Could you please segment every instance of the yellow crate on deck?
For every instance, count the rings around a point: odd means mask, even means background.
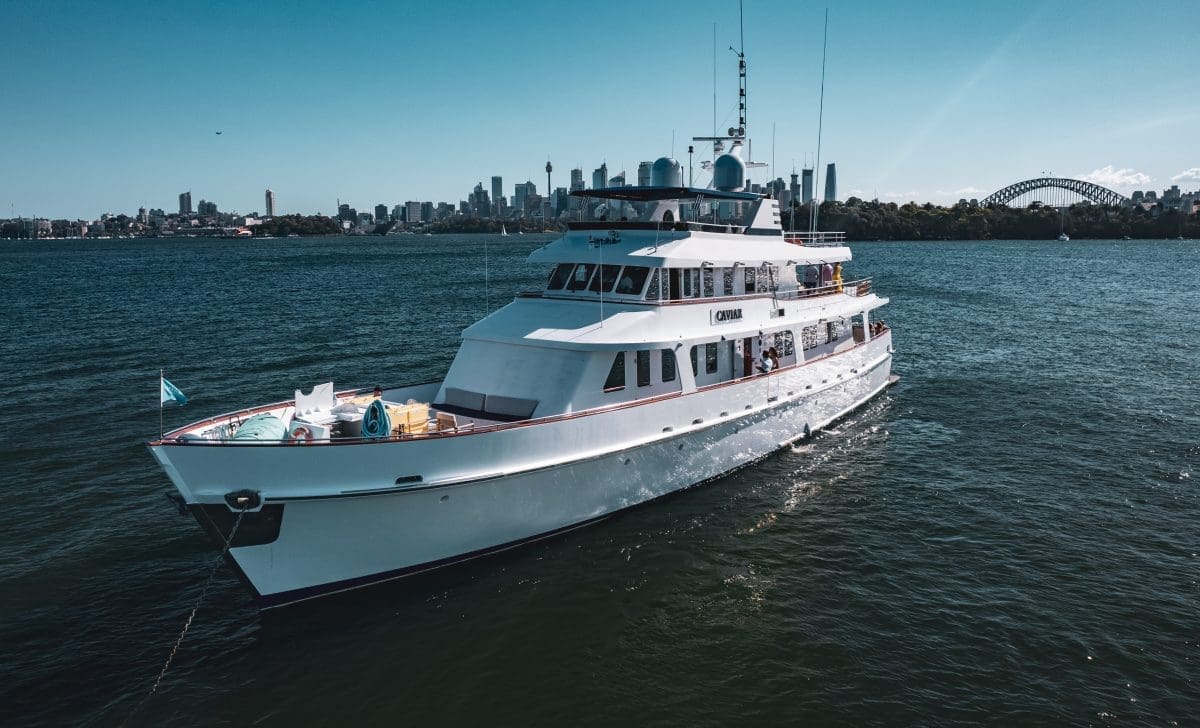
[[[429,408],[427,404],[417,403],[418,404],[397,405],[385,404],[392,427],[392,434],[402,434],[425,433],[427,428],[428,414]]]

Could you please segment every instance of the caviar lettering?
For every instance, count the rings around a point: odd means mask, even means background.
[[[719,324],[742,320],[742,309],[737,308],[735,309],[720,309],[711,311],[711,324]]]

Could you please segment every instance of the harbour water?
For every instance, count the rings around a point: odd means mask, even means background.
[[[706,486],[575,532],[447,571],[263,614],[222,565],[158,693],[139,708],[130,725],[434,724],[439,725],[697,725],[1042,723],[1187,725],[1200,711],[1200,493],[1200,296],[1195,282],[1198,241],[1052,242],[858,243],[847,277],[869,275],[892,302],[879,313],[894,327],[901,384],[806,444]],[[460,329],[522,290],[541,288],[546,271],[523,261],[548,235],[250,240],[129,240],[0,243],[0,367],[4,406],[0,411],[0,725],[120,724],[149,691],[215,560],[214,545],[163,497],[169,484],[143,445],[159,428],[159,367],[192,401],[165,412],[167,427],[241,406],[290,398],[293,390],[332,379],[339,387],[427,381],[447,370]]]

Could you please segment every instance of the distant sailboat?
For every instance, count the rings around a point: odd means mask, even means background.
[[[507,236],[508,234],[506,230],[506,228],[502,223],[500,235],[503,236]]]
[[[1060,210],[1060,233],[1057,239],[1060,242],[1066,242],[1070,240],[1070,238],[1065,232],[1064,227],[1065,215]]]

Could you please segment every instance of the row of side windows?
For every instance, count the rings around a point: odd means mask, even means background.
[[[590,291],[598,293],[613,293],[623,295],[640,295],[650,272],[649,267],[608,265],[599,266],[595,264],[585,263],[581,264],[560,264],[552,271],[546,290]]]
[[[778,289],[780,284],[780,268],[772,265],[741,268],[741,290],[735,286],[737,268],[651,268],[638,266],[599,265],[590,263],[575,264],[558,264],[552,272],[546,290],[586,291],[639,296],[645,287],[645,299],[650,300],[678,300],[770,292]]]
[[[618,352],[615,356],[603,388],[605,392],[622,391],[625,387],[626,356],[624,352]],[[651,386],[651,352],[647,350],[638,350],[635,354],[636,384],[639,388]],[[668,349],[660,350],[659,383],[668,383],[673,382],[677,379],[676,362],[674,352]]]

